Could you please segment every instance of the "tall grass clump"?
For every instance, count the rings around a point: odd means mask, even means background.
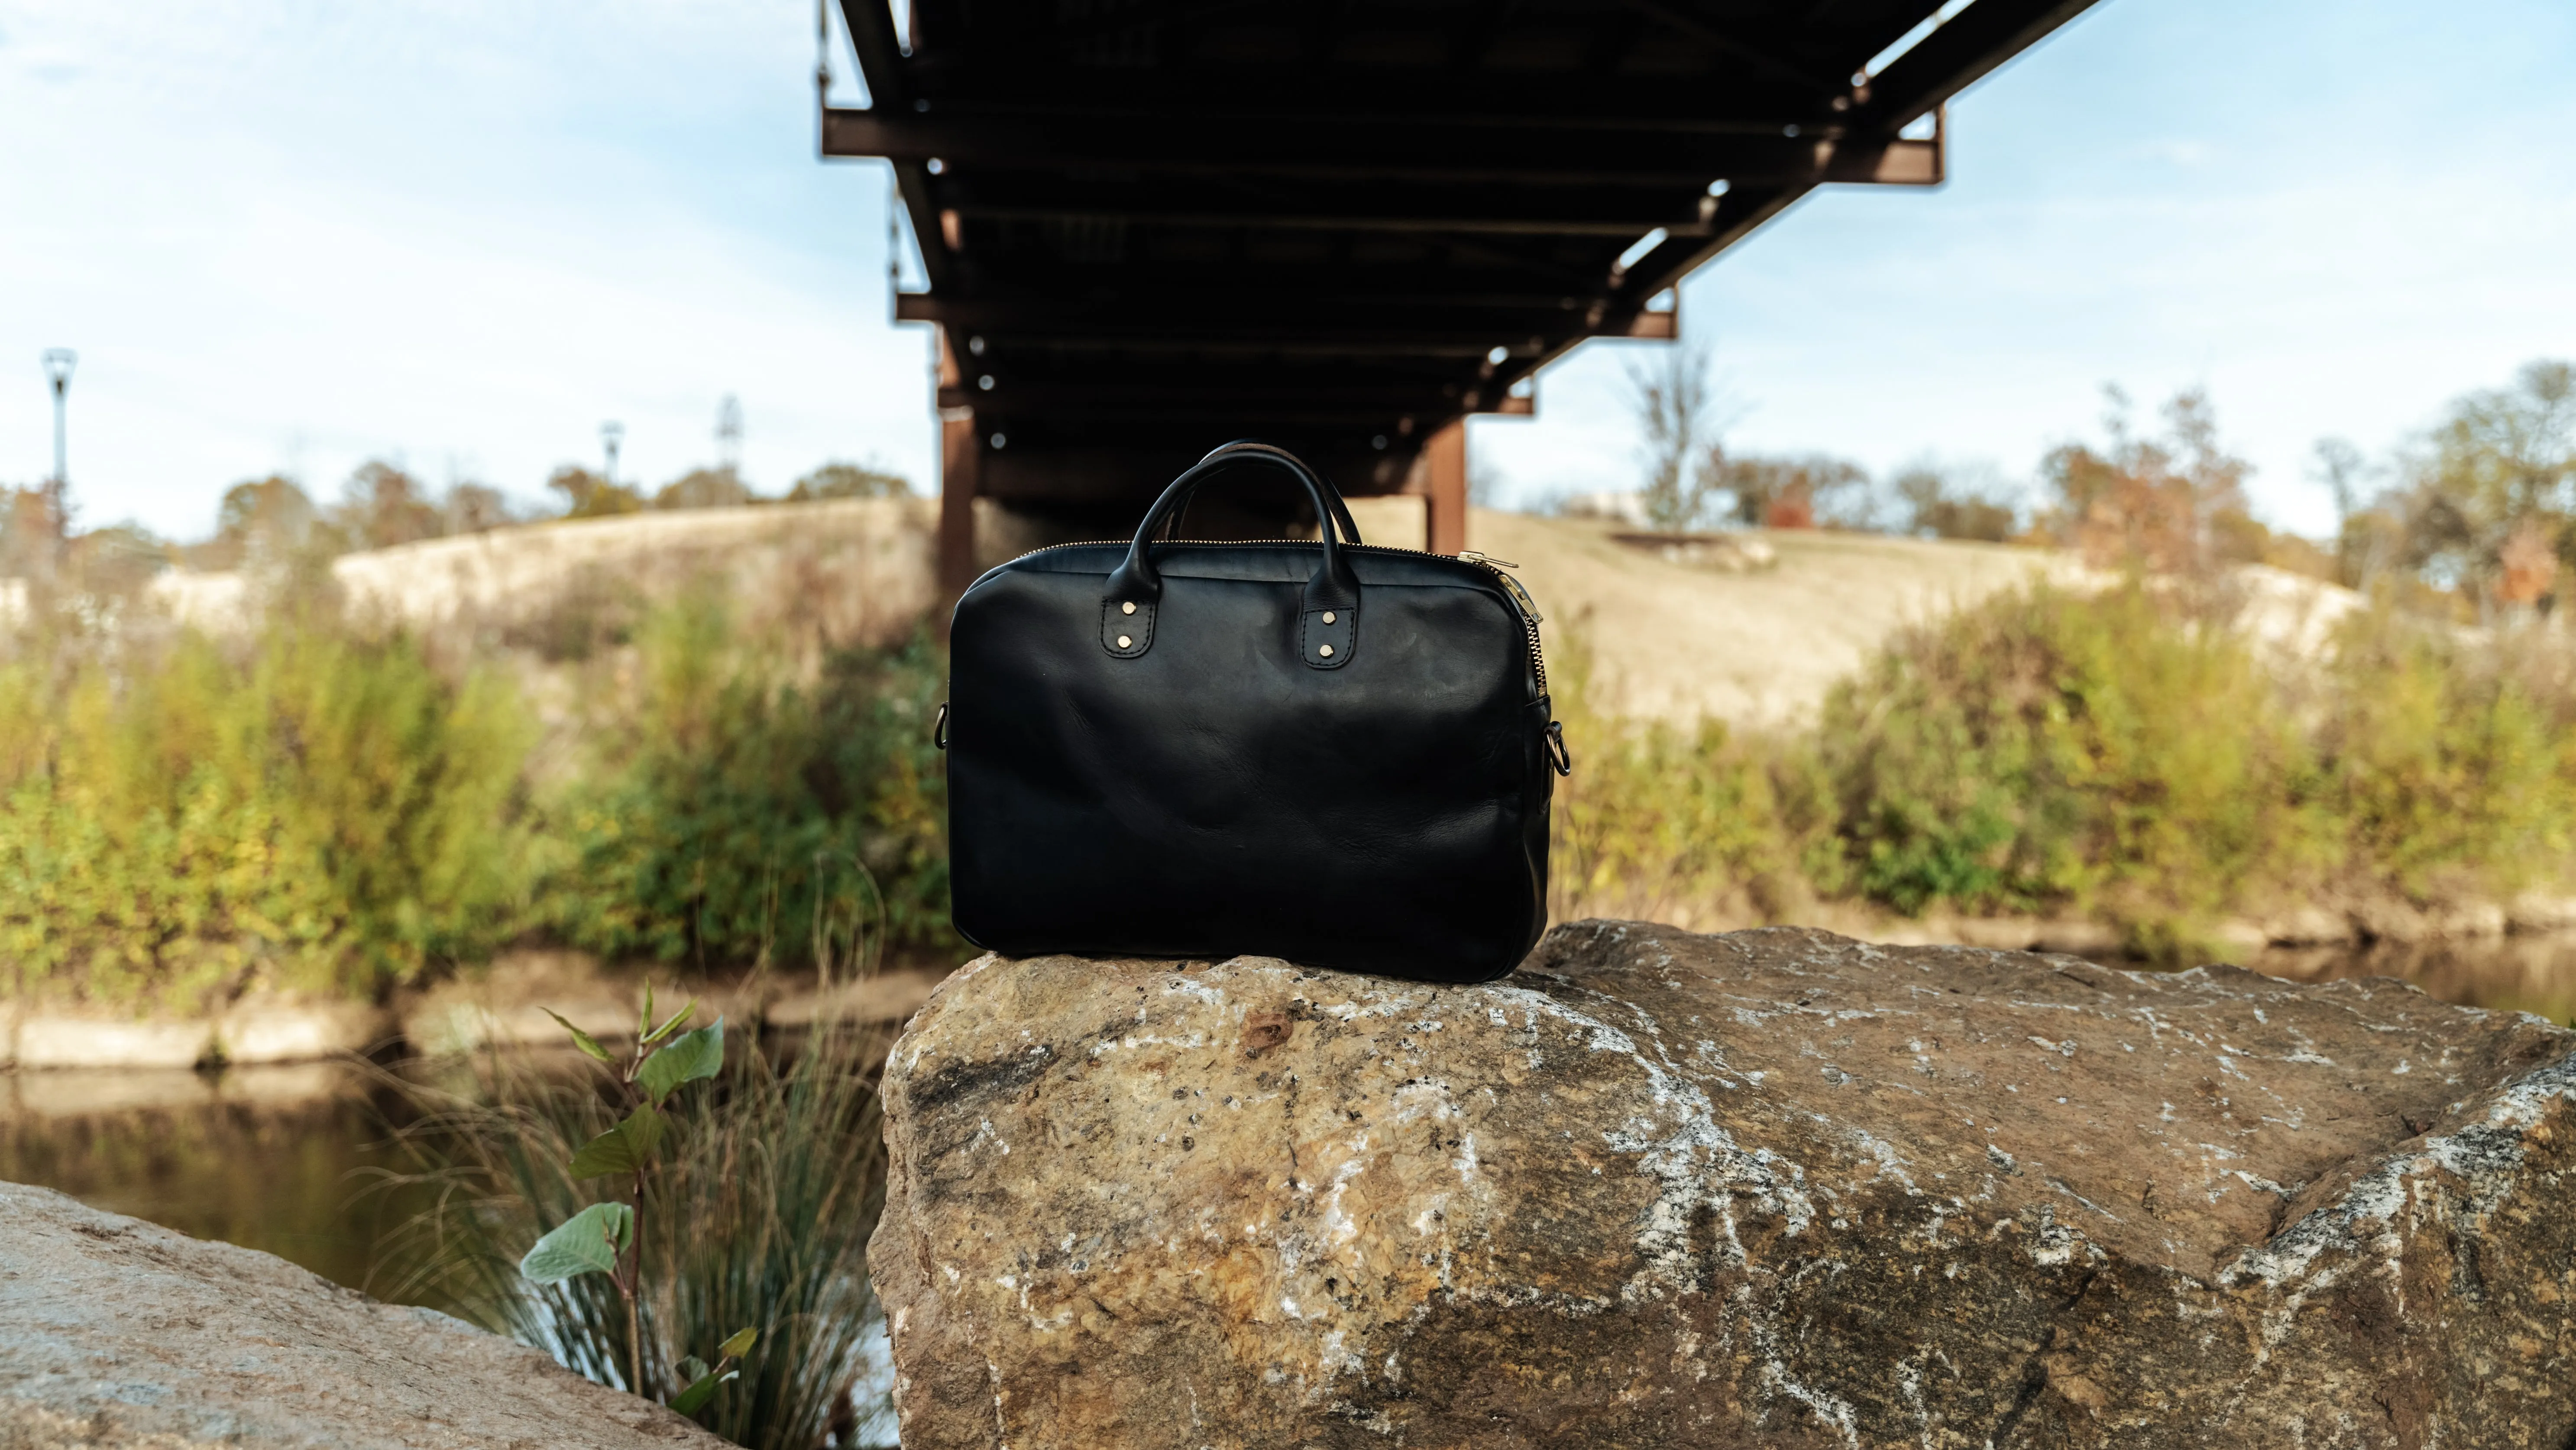
[[[24,650],[0,669],[0,953],[14,993],[184,1004],[256,983],[370,997],[444,963],[486,954],[516,927],[525,899],[526,842],[511,809],[533,725],[505,677],[484,669],[444,677],[406,635],[363,641],[331,626],[293,618],[235,645],[190,633],[131,649]]]
[[[872,1350],[882,1319],[866,1273],[865,1249],[884,1202],[885,1163],[875,1082],[888,1042],[880,1028],[827,1021],[784,1052],[743,1033],[724,1071],[686,1112],[673,1112],[655,1170],[642,1180],[636,1302],[630,1306],[604,1274],[533,1285],[519,1274],[520,1257],[539,1239],[595,1203],[620,1200],[619,1183],[571,1176],[575,1151],[618,1123],[626,1105],[602,1069],[574,1075],[496,1052],[477,1062],[472,1082],[428,1087],[426,1079],[394,1079],[419,1115],[399,1131],[412,1170],[391,1181],[435,1200],[390,1246],[386,1262],[408,1266],[388,1292],[456,1305],[465,1316],[547,1351],[585,1377],[664,1401],[682,1389],[673,1368],[747,1326],[759,1332],[739,1376],[695,1416],[701,1424],[739,1445],[804,1450],[881,1432],[889,1417]],[[631,1384],[629,1366],[641,1363],[645,1383]]]
[[[567,859],[550,898],[555,929],[567,942],[610,956],[707,966],[829,963],[871,932],[900,945],[944,949],[955,940],[947,925],[944,779],[928,728],[945,670],[923,638],[895,648],[834,648],[805,663],[740,627],[722,596],[701,590],[647,614],[629,652],[591,667],[600,683],[582,741],[583,767],[548,800],[547,817]]]

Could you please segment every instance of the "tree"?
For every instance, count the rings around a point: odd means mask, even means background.
[[[516,516],[507,499],[499,490],[488,485],[472,482],[458,482],[451,486],[445,499],[444,514],[445,531],[452,534],[479,533],[516,522]]]
[[[2509,387],[2471,393],[2453,402],[2420,451],[2401,464],[2405,485],[2392,503],[2404,522],[2405,562],[2435,583],[2473,593],[2483,611],[2490,603],[2533,604],[2552,597],[2560,566],[2576,562],[2576,365],[2546,359],[2527,364]]]
[[[653,496],[652,504],[655,509],[701,508],[738,506],[754,501],[754,495],[741,481],[731,464],[712,468],[697,468],[667,485]]]
[[[53,489],[41,484],[33,486],[0,488],[0,577],[45,581],[53,578],[59,566],[68,529],[65,511]]]
[[[636,491],[624,485],[610,483],[597,473],[576,465],[565,465],[557,468],[548,478],[547,488],[564,495],[567,505],[565,517],[575,519],[612,516],[640,511],[645,506]]]
[[[1962,469],[1946,469],[1927,458],[1908,465],[1891,480],[1890,488],[1903,512],[1901,531],[1912,536],[2000,543],[2011,539],[2018,513],[2005,486],[1990,477],[1973,484],[1961,478]]]
[[[909,496],[914,490],[906,477],[871,464],[865,465],[834,461],[822,465],[798,479],[786,497],[787,502],[800,502],[833,499],[895,497]]]
[[[1857,464],[1821,454],[1787,457],[1729,456],[1721,445],[1710,445],[1700,468],[1712,491],[1728,495],[1734,520],[1745,525],[1781,528],[1813,528],[1820,521],[1842,525],[1866,523],[1868,473]],[[1860,499],[1856,508],[1848,501]]]
[[[303,489],[290,479],[275,474],[235,484],[226,491],[220,503],[214,537],[185,551],[194,567],[213,569],[257,568],[289,558],[313,542],[323,523],[321,511]]]
[[[382,460],[371,460],[359,466],[344,486],[342,503],[334,510],[335,520],[357,548],[384,548],[443,535],[445,531],[442,513],[417,480],[396,465]]]
[[[2049,452],[2041,469],[2057,496],[2041,523],[2062,542],[2078,548],[2096,565],[2138,567],[2160,572],[2200,573],[2241,555],[2250,517],[2242,488],[2252,465],[2225,451],[2219,442],[2214,412],[2203,389],[2183,390],[2163,407],[2165,431],[2155,438],[2135,433],[2130,425],[2128,396],[2115,386],[2104,388],[2111,407],[2105,418],[2106,448],[2070,443]]]
[[[2369,501],[2368,484],[2383,471],[2368,462],[2359,447],[2339,436],[2317,440],[2309,477],[2325,486],[2334,500],[2338,525],[2332,543],[2335,581],[2356,589],[2366,589],[2406,555],[2404,522],[2396,510]]]
[[[1663,354],[1661,367],[1632,366],[1628,371],[1631,405],[1643,435],[1641,453],[1647,479],[1640,495],[1648,526],[1659,532],[1684,533],[1701,521],[1714,486],[1709,463],[1716,451],[1706,439],[1717,430],[1710,419],[1713,391],[1705,352],[1677,344]]]

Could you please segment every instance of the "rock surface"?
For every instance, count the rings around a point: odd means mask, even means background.
[[[2576,1414],[2576,1036],[2534,1018],[2449,1007],[2385,978],[2301,986],[2222,967],[2159,976],[2010,951],[1882,947],[1786,928],[1709,937],[1632,923],[1584,922],[1553,931],[1516,975],[1483,987],[1440,987],[1305,971],[1262,958],[1215,964],[980,959],[947,981],[911,1024],[887,1071],[890,1202],[870,1257],[891,1325],[908,1449],[1384,1447],[2569,1446]]]
[[[663,1408],[574,1376],[540,1353],[427,1310],[384,1305],[264,1253],[192,1239],[37,1188],[0,1185],[0,1450],[192,1450],[201,1445],[272,1447],[424,1447],[619,1450],[719,1447],[725,1443]]]

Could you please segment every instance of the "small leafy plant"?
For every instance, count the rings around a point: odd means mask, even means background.
[[[648,984],[638,1025],[636,1052],[621,1062],[590,1034],[548,1009],[581,1052],[612,1070],[628,1110],[623,1120],[581,1145],[568,1161],[569,1176],[578,1182],[606,1177],[625,1181],[629,1200],[593,1203],[542,1236],[520,1260],[520,1274],[533,1285],[553,1285],[591,1273],[608,1277],[628,1312],[629,1386],[643,1393],[642,1252],[639,1222],[658,1151],[669,1131],[674,1095],[687,1084],[716,1078],[724,1063],[723,1019],[685,1033],[677,1031],[696,1011],[695,999],[657,1026],[653,1021],[653,997]],[[737,1371],[733,1367],[757,1342],[757,1328],[744,1327],[722,1341],[714,1367],[691,1354],[676,1367],[683,1387],[669,1402],[672,1410],[694,1416]]]

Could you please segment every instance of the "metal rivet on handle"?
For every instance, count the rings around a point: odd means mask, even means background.
[[[1121,608],[1123,614],[1132,615],[1136,612],[1136,605],[1132,601],[1122,603]]]
[[[1324,611],[1321,616],[1321,622],[1328,625],[1333,624],[1337,618],[1333,611]]]
[[[1319,655],[1325,657],[1329,657],[1334,653],[1333,648],[1330,644],[1324,644],[1319,647]]]
[[[1118,646],[1123,649],[1132,647],[1132,640],[1130,636],[1121,634],[1117,639]]]

